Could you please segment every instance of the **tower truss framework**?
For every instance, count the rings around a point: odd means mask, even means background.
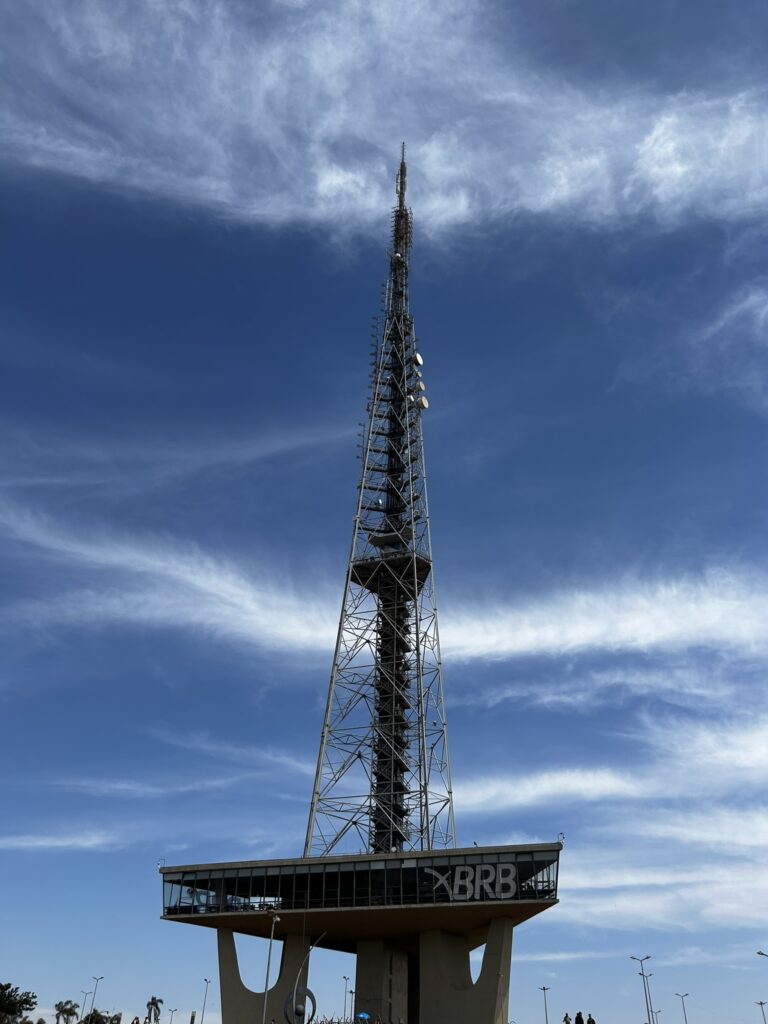
[[[350,554],[304,850],[304,856],[323,856],[335,852],[391,852],[456,846],[422,432],[422,414],[428,408],[422,366],[409,307],[408,280],[413,218],[405,203],[406,169],[404,146],[397,181],[383,320],[373,353],[368,419],[362,445],[362,466]]]

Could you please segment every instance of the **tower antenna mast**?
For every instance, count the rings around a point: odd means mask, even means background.
[[[392,238],[382,323],[374,341],[367,423],[361,445],[362,468],[345,586],[303,855],[322,856],[336,852],[387,852],[456,846],[422,434],[422,415],[429,408],[409,303],[409,261],[412,237],[412,214],[406,203],[407,168],[404,142],[396,182],[397,202],[392,214]]]

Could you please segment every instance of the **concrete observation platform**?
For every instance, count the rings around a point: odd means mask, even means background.
[[[306,984],[306,959],[312,945],[357,954],[354,1013],[368,1013],[373,1022],[405,1024],[506,1024],[513,927],[557,903],[557,883],[560,843],[455,849],[161,867],[164,886],[163,918],[217,929],[223,1024],[245,1024],[260,1019],[267,998],[267,1020],[283,1021],[283,1008],[297,984]],[[269,938],[275,914],[274,938],[284,941],[279,979],[267,994],[249,992],[241,982],[233,933]],[[486,943],[479,981],[471,982],[469,952]]]

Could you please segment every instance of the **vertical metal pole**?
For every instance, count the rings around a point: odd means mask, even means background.
[[[675,993],[681,999],[684,1018],[684,1024],[688,1024],[686,1008],[685,1004],[685,1000],[689,994],[687,993],[683,994]]]
[[[349,977],[347,976],[343,976],[344,986],[344,997],[343,1020],[346,1021],[347,1015],[347,988]]]
[[[279,922],[280,918],[271,910],[271,926],[267,960],[265,981],[262,1020],[262,1024],[266,1024],[266,1017],[269,988],[269,979],[271,963],[271,958],[274,935],[275,925]]]
[[[763,1024],[766,1024],[766,1018],[765,1009],[766,1001],[758,1001],[755,1005],[759,1005],[762,1013],[763,1020]]]
[[[640,975],[643,980],[643,987],[646,1006],[647,1024],[654,1024],[654,1019],[650,1002],[650,995],[647,983],[647,976],[644,970],[644,962],[652,957],[648,955],[642,958],[634,956],[629,957],[640,964]]]
[[[96,982],[95,987],[93,991],[92,998],[90,1014],[92,1015],[93,1013],[96,995],[98,987],[100,980],[103,980],[103,976],[95,977],[97,976],[92,976],[94,981]]]
[[[204,978],[205,986],[204,998],[202,1010],[201,1015],[200,1024],[204,1024],[204,1017],[206,1005],[208,987],[210,983],[210,979]]]
[[[544,986],[540,986],[540,990],[543,992],[545,1015],[545,1024],[548,1024],[548,1017],[547,996],[546,994],[550,987]]]

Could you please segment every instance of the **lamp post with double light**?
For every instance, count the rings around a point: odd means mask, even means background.
[[[169,1024],[173,1024],[173,1016],[178,1010],[178,1008],[174,1008],[170,1010],[170,1019]]]
[[[762,1012],[763,1024],[766,1024],[766,1018],[765,1009],[766,1001],[756,1001],[756,1005],[760,1006],[761,1012]]]
[[[204,1024],[204,1018],[207,999],[207,995],[208,987],[211,982],[211,979],[204,978],[205,986],[203,1005],[202,1009],[201,1016],[200,1024]]]
[[[349,979],[349,976],[342,976],[344,984],[344,996],[343,1021],[347,1022],[346,1021],[347,1017],[347,987]]]
[[[681,999],[684,1018],[685,1024],[688,1024],[686,1008],[685,1004],[685,1000],[689,994],[687,993],[683,994],[675,993]]]
[[[95,982],[95,986],[92,995],[91,1008],[90,1013],[93,1014],[94,1007],[98,986],[100,981],[103,980],[104,976],[92,976]]]
[[[629,957],[640,964],[640,972],[643,982],[643,987],[646,1006],[647,1018],[648,1024],[654,1024],[654,1017],[650,1000],[650,993],[647,980],[648,976],[644,970],[644,964],[651,956],[647,955],[641,958],[634,956]]]
[[[544,986],[539,987],[543,994],[544,1001],[545,1019],[545,1024],[548,1024],[548,1018],[547,995],[547,991],[552,987]]]

